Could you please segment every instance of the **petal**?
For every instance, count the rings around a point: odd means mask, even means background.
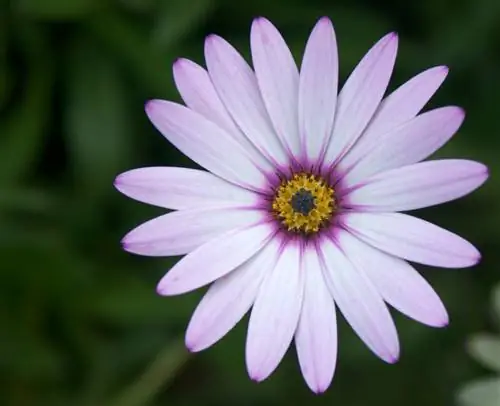
[[[339,169],[342,171],[348,168],[373,148],[381,138],[388,132],[415,117],[421,110],[441,85],[449,72],[447,66],[438,66],[427,70],[414,77],[405,83],[383,100],[371,121],[360,138],[339,164]]]
[[[394,65],[397,51],[398,39],[396,33],[390,33],[377,42],[363,58],[347,80],[338,97],[336,114],[332,137],[328,146],[325,157],[325,165],[331,165],[342,157],[357,140],[374,114],[381,101],[390,79]]]
[[[400,213],[350,213],[340,217],[342,224],[364,241],[392,255],[423,264],[448,268],[460,268],[467,267],[477,264],[481,258],[477,249],[461,237],[435,225],[420,219]]]
[[[301,255],[300,248],[297,243],[291,242],[281,248],[281,255],[274,269],[270,271],[262,284],[250,316],[246,346],[246,362],[249,375],[253,380],[261,381],[267,378],[276,368],[288,349],[298,324],[302,301],[304,285],[303,274],[300,270]]]
[[[295,342],[299,361],[303,376],[311,390],[317,393],[322,393],[328,388],[333,378],[337,356],[337,328],[335,306],[334,302],[324,280],[318,254],[315,248],[309,248],[304,252],[302,269],[305,279],[305,291],[299,323],[295,336]]]
[[[163,100],[152,100],[147,103],[146,110],[149,118],[155,127],[177,148],[187,156],[200,165],[217,175],[231,182],[247,188],[262,189],[266,183],[265,177],[256,165],[247,151],[228,133],[201,115],[181,105]]]
[[[160,281],[157,287],[158,294],[166,296],[175,295],[194,290],[211,282],[229,273],[257,253],[269,240],[274,232],[273,227],[267,223],[259,224],[241,229],[233,230],[207,242],[181,259]]]
[[[257,194],[232,184],[208,172],[194,169],[171,167],[149,167],[131,170],[121,174],[115,180],[115,187],[123,194],[138,201],[169,209],[180,210],[202,208],[218,206],[238,205],[253,206],[258,203]]]
[[[270,21],[262,17],[254,20],[251,29],[251,50],[253,64],[261,95],[275,130],[283,145],[294,154],[299,154],[299,140],[297,120],[298,87],[299,75],[297,67],[288,46],[279,32]]]
[[[346,175],[345,180],[346,186],[352,186],[372,175],[383,171],[418,162],[426,158],[443,146],[459,128],[464,118],[464,111],[458,107],[451,106],[436,109],[422,114],[385,135],[382,139],[366,156],[362,157]]]
[[[488,176],[487,166],[473,161],[451,159],[447,160],[428,161],[390,170],[376,175],[365,181],[363,185],[353,190],[347,197],[348,205],[358,210],[384,212],[412,210],[439,204],[459,198],[471,192],[483,184]]]
[[[235,122],[261,153],[272,162],[284,165],[288,164],[287,155],[273,128],[260,93],[255,75],[247,63],[235,49],[226,41],[220,37],[213,35],[206,38],[205,47],[205,57],[209,74],[219,96]]]
[[[223,337],[238,323],[254,302],[263,278],[275,265],[278,257],[279,247],[275,239],[269,243],[253,257],[234,271],[214,282],[197,307],[192,317],[186,332],[186,345],[190,351],[200,351],[212,345]]]
[[[368,245],[350,234],[346,233],[342,246],[346,255],[348,256],[358,269],[366,274],[376,289],[387,302],[406,315],[422,323],[436,327],[442,327],[448,325],[448,317],[445,307],[433,289],[425,280],[412,266],[402,259],[389,255]]]
[[[379,357],[390,364],[396,362],[399,356],[399,344],[397,332],[391,316],[382,298],[365,274],[353,265],[351,256],[344,252],[344,245],[349,243],[349,236],[345,230],[339,229],[335,236],[336,243],[326,238],[321,242],[320,249],[322,256],[323,268],[325,280],[334,299],[344,317],[356,333],[371,350]],[[356,256],[364,256],[364,251],[357,252]]]
[[[236,228],[246,227],[264,221],[264,216],[261,211],[232,208],[214,208],[210,209],[195,209],[172,212],[146,222],[131,231],[123,238],[122,243],[125,250],[132,253],[149,256],[168,256],[183,255],[196,249],[208,241]]]
[[[257,164],[264,169],[271,170],[271,163],[263,157],[249,141],[236,125],[221,101],[206,70],[190,60],[181,58],[176,61],[173,66],[173,70],[175,82],[181,96],[188,107],[216,124],[233,136],[250,154]]]
[[[306,46],[301,67],[299,85],[299,108],[298,108],[301,143],[303,149],[306,153],[309,162],[313,162],[323,155],[332,131],[337,100],[338,78],[338,57],[336,37],[331,21],[327,18],[322,18],[318,22],[311,33]]]

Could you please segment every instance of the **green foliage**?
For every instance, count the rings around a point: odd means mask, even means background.
[[[474,335],[469,342],[469,354],[486,368],[491,370],[497,375],[491,377],[481,378],[466,384],[459,393],[458,398],[460,404],[466,406],[497,406],[500,399],[500,335],[483,333]],[[496,317],[500,320],[500,308],[498,307],[500,295],[500,283],[494,292],[492,300],[492,307]]]
[[[13,0],[0,2],[0,254],[2,259],[0,293],[0,406],[106,406],[304,404],[314,401],[323,404],[437,406],[451,403],[457,386],[484,373],[467,357],[462,344],[471,332],[488,329],[487,294],[497,278],[500,183],[494,178],[480,191],[456,203],[422,212],[422,216],[475,241],[485,258],[476,270],[444,271],[420,268],[446,302],[452,321],[449,329],[435,331],[396,315],[402,344],[401,364],[390,367],[375,359],[342,321],[340,328],[340,356],[336,380],[327,395],[314,399],[302,382],[293,350],[271,380],[258,385],[247,379],[243,355],[246,321],[212,349],[189,357],[182,343],[185,327],[202,292],[171,298],[159,298],[154,285],[175,260],[133,257],[121,251],[120,239],[127,230],[160,212],[125,198],[113,189],[113,179],[118,173],[139,166],[191,164],[151,128],[142,109],[148,98],[180,100],[172,82],[171,63],[178,57],[189,57],[202,64],[204,35],[215,32],[225,37],[248,56],[251,18],[264,14],[280,27],[299,62],[307,36],[317,18],[328,14],[335,23],[340,50],[342,79],[373,42],[391,29],[401,32],[400,54],[391,87],[395,87],[419,71],[436,64],[449,64],[451,75],[431,105],[462,104],[469,114],[463,129],[439,155],[477,159],[488,164],[493,174],[500,170],[498,105],[500,61],[499,2],[495,0],[462,1],[430,0],[411,2],[353,0],[253,0]],[[498,368],[498,339],[481,335],[470,342],[470,351],[486,368]],[[484,391],[476,385],[468,392],[478,406],[494,406],[485,398],[476,403]],[[500,325],[500,287],[495,296],[496,322]],[[498,382],[492,377],[483,386]]]

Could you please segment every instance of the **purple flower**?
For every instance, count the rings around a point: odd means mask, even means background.
[[[383,99],[396,59],[398,36],[392,32],[384,37],[363,57],[338,94],[338,61],[336,40],[331,20],[322,17],[310,35],[299,71],[287,46],[277,29],[266,18],[255,19],[250,33],[254,71],[230,44],[214,34],[205,39],[205,57],[208,71],[189,60],[181,59],[174,63],[175,81],[186,106],[157,99],[146,104],[146,112],[155,127],[178,149],[208,171],[170,167],[140,168],[118,175],[115,185],[122,193],[137,200],[175,211],[141,224],[123,238],[124,249],[135,254],[154,256],[186,255],[158,282],[159,295],[178,295],[212,283],[193,315],[186,333],[186,346],[192,351],[201,351],[218,341],[250,310],[245,361],[251,378],[259,382],[269,376],[279,363],[294,338],[302,374],[313,392],[324,392],[332,382],[337,356],[336,306],[367,346],[383,360],[393,364],[399,357],[398,334],[385,302],[419,322],[439,328],[448,324],[448,314],[434,290],[407,261],[448,268],[475,266],[481,257],[476,248],[460,237],[431,223],[400,213],[456,199],[479,187],[488,177],[487,167],[477,162],[455,159],[421,162],[448,141],[464,121],[464,111],[457,107],[445,107],[418,114],[446,78],[448,68],[440,66],[423,71]]]

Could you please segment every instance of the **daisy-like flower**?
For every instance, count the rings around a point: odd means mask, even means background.
[[[173,167],[151,167],[132,170],[116,177],[116,188],[131,198],[174,211],[140,225],[123,238],[123,248],[132,253],[150,256],[184,256],[160,281],[157,288],[159,295],[177,295],[211,284],[192,317],[186,332],[186,346],[192,351],[200,351],[219,341],[250,310],[246,347],[246,365],[251,379],[262,381],[274,371],[294,339],[302,375],[313,392],[324,392],[332,382],[337,356],[337,308],[364,343],[381,359],[392,364],[399,358],[398,335],[386,302],[411,318],[436,328],[448,324],[448,314],[434,290],[407,261],[445,268],[469,267],[479,262],[480,252],[464,239],[437,226],[401,212],[439,204],[468,194],[487,180],[487,167],[477,162],[455,159],[421,162],[448,141],[464,121],[464,111],[457,107],[445,107],[418,114],[447,76],[448,68],[441,66],[423,71],[383,99],[396,59],[398,36],[391,32],[374,45],[355,68],[338,94],[338,48],[331,20],[320,18],[309,37],[299,71],[290,51],[277,29],[265,18],[255,19],[251,31],[252,68],[228,42],[213,34],[204,42],[207,70],[184,58],[176,61],[173,68],[176,85],[186,105],[160,100],[148,101],[145,111],[153,124],[174,146],[208,171]]]

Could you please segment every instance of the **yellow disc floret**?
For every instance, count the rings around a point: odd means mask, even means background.
[[[297,173],[289,180],[283,181],[277,189],[274,198],[272,205],[273,212],[276,217],[288,231],[308,234],[318,232],[322,226],[326,224],[333,214],[335,209],[335,203],[334,190],[321,178],[317,176],[305,173]]]

